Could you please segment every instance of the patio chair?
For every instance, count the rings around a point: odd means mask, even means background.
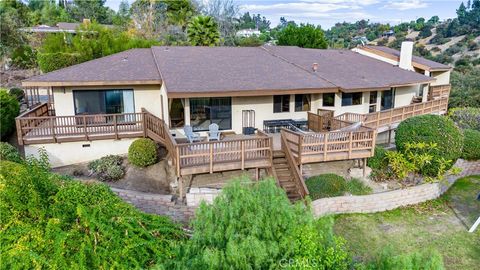
[[[213,123],[209,125],[209,132],[208,130],[209,141],[214,141],[212,140],[220,141],[220,137],[219,126],[217,124]]]
[[[193,132],[193,128],[191,126],[187,125],[184,126],[184,131],[187,138],[190,143],[196,142],[200,142],[201,140],[200,134],[198,133]]]

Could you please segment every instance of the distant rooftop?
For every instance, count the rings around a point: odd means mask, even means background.
[[[78,27],[85,23],[89,23],[89,20],[84,20],[84,22],[82,23],[78,23],[60,22],[55,25],[57,26],[40,25],[32,27],[21,28],[21,30],[25,32],[38,33],[76,33]],[[103,24],[101,25],[108,28],[112,28],[115,26],[113,25],[108,25]]]

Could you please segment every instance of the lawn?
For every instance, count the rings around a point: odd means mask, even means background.
[[[372,260],[384,249],[388,247],[398,254],[429,250],[436,250],[443,256],[445,267],[449,269],[477,269],[480,264],[480,227],[475,233],[468,233],[466,228],[471,226],[480,213],[480,201],[475,200],[480,188],[480,176],[472,176],[459,179],[451,189],[441,198],[411,207],[406,207],[386,212],[373,214],[362,214],[340,215],[336,217],[335,232],[346,239],[348,248],[357,260]]]

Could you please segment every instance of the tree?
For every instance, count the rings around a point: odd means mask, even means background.
[[[19,29],[28,25],[28,7],[20,1],[14,0],[9,0],[5,1],[1,1],[0,4],[0,58],[2,58],[10,55],[13,50],[26,44],[26,38],[25,33],[19,30]]]
[[[457,17],[460,23],[461,24],[462,24],[466,23],[467,15],[467,10],[463,2],[462,2],[459,7],[456,11]]]
[[[197,14],[197,8],[192,1],[188,0],[162,0],[166,5],[166,14],[169,25],[170,24],[176,25],[180,27],[184,30],[192,17]]]
[[[91,0],[87,1],[83,0],[73,0],[74,6],[72,10],[73,16],[77,21],[82,21],[83,19],[87,19],[94,20],[100,23],[106,24],[110,24],[112,20],[108,13],[109,8],[104,6],[106,0]]]
[[[435,15],[436,16],[432,16],[428,21],[429,24],[434,24],[434,25],[438,23],[440,19],[439,18],[439,17]]]
[[[187,34],[188,40],[192,46],[214,46],[220,44],[220,33],[218,28],[218,24],[216,23],[215,19],[209,16],[204,16],[201,15],[194,17],[188,25],[187,30]]]
[[[201,9],[203,14],[214,18],[218,25],[219,31],[225,45],[234,45],[234,40],[236,32],[236,18],[238,14],[240,9],[238,5],[232,0],[211,0],[206,2],[206,3]]]
[[[328,45],[323,32],[319,26],[317,27],[311,24],[300,24],[300,26],[290,24],[279,32],[277,37],[278,39],[277,45],[298,46],[304,48],[315,48],[326,49]]]
[[[477,79],[480,77],[480,67],[465,69],[464,72],[454,71],[452,72],[451,79],[452,89],[449,100],[449,107],[475,107],[480,108],[480,80]]]
[[[170,263],[174,265],[164,265],[162,269],[317,269],[348,269],[349,258],[344,246],[344,240],[333,235],[333,219],[329,217],[315,220],[310,210],[300,203],[295,205],[291,204],[283,190],[277,186],[273,180],[269,179],[250,185],[245,185],[237,181],[222,189],[222,193],[215,200],[212,205],[201,204],[192,222],[193,232],[191,239],[176,252],[175,260]],[[298,267],[305,264],[311,267],[306,268]]]
[[[141,37],[148,39],[158,38],[161,32],[166,29],[166,14],[167,6],[162,2],[158,0],[137,0],[132,3],[130,13],[131,11],[132,25],[130,31]]]
[[[122,0],[119,5],[119,8],[117,13],[113,16],[112,21],[113,24],[125,27],[127,26],[130,20],[130,6],[127,0]]]
[[[7,89],[0,88],[0,138],[3,140],[7,139],[8,136],[12,134],[15,129],[15,117],[17,117],[19,113],[20,106],[18,100],[7,92]]]

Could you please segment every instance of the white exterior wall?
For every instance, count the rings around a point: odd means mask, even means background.
[[[450,75],[451,71],[449,70],[447,71],[435,72],[431,72],[432,77],[436,79],[436,81],[431,83],[432,86],[441,85],[450,84]]]
[[[395,107],[400,107],[408,105],[410,105],[414,96],[419,94],[419,90],[421,85],[411,85],[413,86],[398,87],[396,88],[395,93]]]
[[[25,145],[25,156],[31,156],[38,157],[38,151],[41,147],[45,149],[52,167],[59,167],[79,163],[91,161],[108,155],[118,155],[127,154],[129,146],[136,139],[123,139],[119,140],[103,140],[93,141],[73,142],[61,143],[43,144]],[[91,145],[88,147],[84,147],[84,145]]]
[[[323,104],[323,95],[321,94],[319,95],[317,103],[318,103],[318,107],[317,108],[328,110],[334,110],[334,116],[335,116],[348,112],[354,113],[365,114],[369,112],[369,98],[370,92],[363,92],[362,103],[361,105],[343,106],[341,105],[342,101],[342,93],[336,93],[335,98],[335,106],[333,107],[324,107]],[[318,111],[317,110],[316,108],[314,112]],[[380,98],[380,95],[377,97]]]
[[[142,107],[159,117],[161,117],[161,99],[160,97],[161,93],[160,86],[156,85],[143,85],[141,86],[104,86],[96,87],[98,86],[90,87],[69,87],[61,88],[57,87],[53,89],[54,100],[56,116],[71,116],[75,115],[75,111],[73,95],[73,90],[81,90],[85,91],[94,90],[119,89],[134,89],[134,100],[135,112],[141,112]]]
[[[369,57],[382,61],[389,63],[393,65],[398,65],[399,63],[400,62],[384,57],[380,56],[376,54],[364,50],[357,48],[352,49],[352,51],[353,51]]]

